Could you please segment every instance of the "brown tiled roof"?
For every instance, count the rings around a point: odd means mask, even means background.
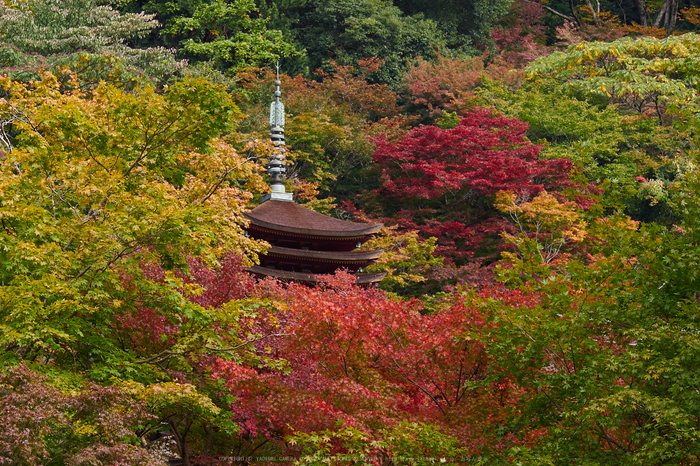
[[[270,200],[258,206],[246,215],[252,225],[270,230],[313,236],[342,238],[367,236],[376,232],[381,228],[382,224],[371,224],[351,222],[338,219],[318,213],[292,202],[276,201]]]
[[[247,267],[247,271],[255,275],[263,277],[264,276],[275,278],[281,280],[311,283],[317,283],[318,281],[319,275],[308,273],[304,273],[280,270],[276,269],[271,269],[259,266]],[[378,282],[387,275],[384,273],[377,273],[369,274],[359,273],[354,275],[357,277],[355,283],[358,285],[366,285]]]
[[[360,262],[373,261],[379,258],[384,251],[380,249],[369,251],[348,251],[344,252],[330,251],[321,251],[298,249],[273,246],[266,251],[266,256],[286,256],[290,257],[314,259],[323,261],[338,262]]]

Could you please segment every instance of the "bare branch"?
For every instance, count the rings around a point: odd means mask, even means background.
[[[245,341],[235,346],[227,348],[215,348],[207,346],[204,346],[206,349],[215,353],[221,353],[234,351],[246,346],[251,343],[263,340],[268,338],[282,336],[289,336],[293,334],[285,333],[275,333],[273,334],[269,334],[253,339]]]
[[[576,18],[566,15],[548,6],[536,1],[528,0],[524,0],[528,3],[535,3],[541,6],[546,10],[555,15],[567,20],[567,21],[571,21],[576,22]]]
[[[13,148],[9,136],[6,131],[5,128],[18,121],[26,124],[48,144],[43,135],[26,114],[25,109],[19,109],[12,104],[3,99],[8,104],[9,110],[2,113],[0,120],[0,142],[7,148],[7,152],[12,152]]]

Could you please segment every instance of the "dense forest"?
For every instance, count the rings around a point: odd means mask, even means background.
[[[700,1],[686,0],[3,0],[0,4],[0,413],[0,465],[97,466],[324,464],[619,465],[700,465],[700,33]],[[353,276],[341,270],[315,287],[255,279],[245,271],[269,245],[247,236],[245,215],[268,189],[264,168],[272,150],[267,117],[278,62],[280,66],[288,149],[287,188],[304,207],[343,219],[384,223],[380,233],[362,247],[386,251],[367,271],[388,273],[378,287],[356,287]]]

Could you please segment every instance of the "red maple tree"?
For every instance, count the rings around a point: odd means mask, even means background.
[[[478,309],[465,297],[457,295],[444,303],[439,313],[427,314],[418,300],[401,301],[390,299],[379,290],[356,287],[352,275],[340,272],[333,276],[328,276],[322,286],[312,288],[296,284],[285,286],[266,281],[258,290],[266,296],[288,305],[280,318],[286,322],[284,336],[261,343],[260,350],[289,361],[289,367],[276,371],[249,367],[234,361],[219,360],[214,366],[214,376],[223,379],[236,400],[231,407],[242,433],[284,447],[284,438],[294,432],[314,432],[337,429],[339,423],[359,429],[372,437],[402,421],[421,422],[437,427],[474,453],[493,447],[488,431],[502,418],[515,393],[511,383],[489,373],[490,362],[484,343],[473,337],[488,325]]]
[[[533,196],[544,189],[555,192],[570,186],[569,175],[572,165],[569,160],[559,159],[545,160],[537,159],[542,147],[534,144],[526,139],[527,124],[519,120],[493,115],[490,110],[475,108],[459,119],[459,125],[450,129],[443,129],[436,126],[423,126],[416,128],[396,143],[381,137],[375,140],[377,146],[373,158],[382,168],[383,185],[365,205],[370,210],[381,216],[389,217],[404,229],[416,229],[426,237],[434,236],[438,237],[439,253],[460,260],[472,256],[474,250],[498,243],[498,234],[509,226],[497,215],[492,203],[493,195],[500,190],[513,192],[525,198]]]

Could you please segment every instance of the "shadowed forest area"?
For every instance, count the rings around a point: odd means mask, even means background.
[[[0,4],[0,413],[0,465],[92,466],[297,465],[699,465],[700,456],[700,2],[691,0],[194,0],[3,0]],[[277,62],[286,112],[287,189],[300,205],[341,219],[385,224],[363,248],[386,251],[367,271],[388,274],[376,287],[355,287],[353,275],[341,270],[314,287],[253,278],[246,271],[269,246],[248,236],[246,215],[269,189],[264,169],[272,152],[268,118]]]

